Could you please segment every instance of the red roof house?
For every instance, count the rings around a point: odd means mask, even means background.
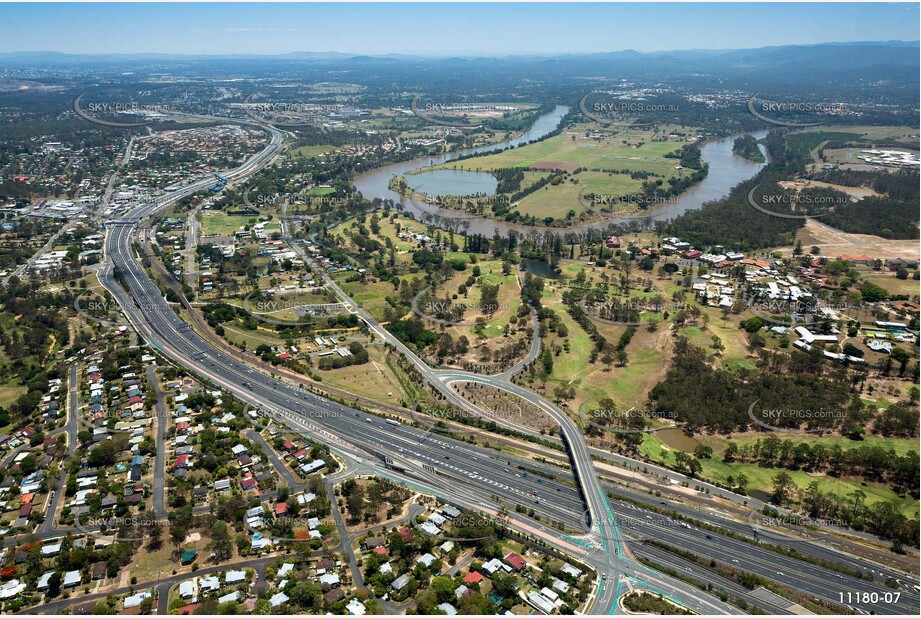
[[[527,566],[527,563],[522,556],[514,552],[511,552],[504,557],[504,561],[511,566],[517,571],[521,570]]]
[[[481,573],[474,571],[464,576],[463,581],[466,584],[474,584],[478,583],[484,579]]]

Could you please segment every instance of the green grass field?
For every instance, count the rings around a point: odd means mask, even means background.
[[[407,240],[400,239],[397,234],[396,225],[398,224],[404,232],[424,232],[425,228],[422,224],[402,216],[398,216],[393,224],[388,218],[380,218],[380,234],[370,233],[370,216],[363,226],[369,231],[370,237],[383,243],[388,237],[399,254],[406,254],[414,248],[415,244]],[[346,232],[357,230],[352,226],[356,223],[354,219],[349,219],[331,230],[329,234],[333,237],[340,236],[346,239]],[[404,255],[402,261],[409,261],[412,256]],[[350,244],[349,249],[356,250],[356,246]]]
[[[219,211],[201,211],[202,236],[231,236],[239,231],[243,231],[244,227],[258,222],[259,218],[254,216],[234,215],[228,215]]]
[[[385,360],[386,353],[379,347],[370,347],[369,354],[371,361],[365,364],[318,372],[324,382],[383,402],[398,403],[402,399],[409,399],[408,395],[404,390],[399,380]]]
[[[376,320],[384,320],[384,308],[389,305],[385,300],[387,296],[398,297],[398,293],[394,289],[393,285],[390,281],[358,282],[348,282],[344,281],[353,273],[337,273],[333,276],[345,292],[371,314]],[[403,278],[411,279],[412,275]]]
[[[430,169],[454,169],[472,171],[484,171],[502,168],[521,167],[547,169],[547,173],[528,171],[522,185],[522,189],[534,183],[536,179],[549,174],[549,170],[555,168],[571,171],[580,166],[587,170],[558,185],[548,185],[524,197],[517,205],[518,212],[539,218],[551,217],[564,218],[571,209],[577,216],[587,210],[579,200],[580,192],[617,196],[636,194],[642,185],[643,180],[631,178],[629,174],[617,174],[595,170],[616,170],[645,171],[657,174],[665,179],[688,176],[692,170],[676,170],[677,160],[663,156],[680,148],[684,143],[679,141],[651,142],[652,133],[637,133],[613,135],[600,140],[589,140],[580,135],[566,133],[529,145],[482,157],[447,163]],[[637,209],[628,204],[617,204],[613,210],[620,214],[630,214]],[[608,204],[601,204],[595,209],[608,208]]]
[[[889,438],[873,435],[866,435],[863,440],[857,441],[841,436],[790,435],[792,436],[780,436],[783,440],[792,442],[796,444],[805,443],[813,444],[820,443],[827,448],[839,445],[843,450],[847,450],[864,446],[870,447],[877,446],[893,450],[899,455],[904,455],[911,451],[918,453],[921,449],[916,439],[902,438]],[[729,440],[720,436],[711,436],[701,440],[713,446],[715,452],[722,453]],[[751,444],[759,439],[763,439],[763,435],[734,435],[731,440],[741,446]]]
[[[639,192],[643,181],[621,174],[608,174],[597,172],[585,172],[573,177],[576,182],[565,182],[555,186],[548,185],[524,197],[517,205],[517,210],[525,215],[531,215],[538,218],[565,216],[571,208],[577,215],[588,210],[587,205],[591,206],[591,200],[584,196],[591,193],[601,195],[631,195]],[[613,209],[620,214],[632,214],[638,211],[626,204],[619,204]],[[594,209],[600,211],[600,205]],[[582,193],[583,199],[579,200]]]
[[[709,355],[713,356],[717,353],[713,348],[713,335],[718,336],[724,348],[719,359],[719,364],[725,369],[742,369],[755,370],[757,367],[747,348],[744,332],[738,326],[739,316],[731,316],[724,322],[718,309],[709,307],[701,307],[710,317],[709,323],[705,327],[702,323],[695,325],[678,328],[678,333],[688,339],[692,344],[705,350]]]
[[[909,517],[918,517],[919,501],[909,496],[900,496],[887,487],[875,484],[865,483],[858,479],[829,477],[824,475],[812,475],[803,471],[787,471],[798,488],[805,489],[811,482],[816,481],[823,492],[830,492],[843,497],[858,489],[866,494],[866,502],[870,504],[881,501],[894,502],[902,514]],[[749,492],[763,492],[769,494],[773,491],[773,479],[782,468],[769,468],[750,463],[727,463],[716,457],[701,460],[702,468],[700,478],[725,484],[729,476],[738,476],[741,472],[749,479],[748,486]],[[655,434],[644,434],[644,440],[640,451],[657,463],[674,464],[674,450],[664,445],[661,439]],[[705,443],[712,438],[704,438]]]
[[[292,292],[274,295],[271,300],[263,301],[249,302],[248,306],[251,312],[268,319],[296,321],[300,319],[298,312],[299,308],[303,305],[327,304],[331,301],[326,294],[303,291],[292,291]]]
[[[594,141],[577,138],[570,134],[561,134],[540,142],[490,155],[452,162],[433,168],[460,169],[479,171],[515,167],[537,167],[550,168],[562,163],[561,168],[585,167],[589,168],[628,169],[634,171],[651,171],[667,177],[688,174],[683,169],[680,175],[675,168],[677,159],[665,158],[665,154],[679,149],[683,143],[674,141],[660,142],[645,141],[641,147],[623,144],[620,136]]]
[[[336,147],[328,144],[304,146],[295,149],[290,152],[290,157],[314,157],[324,153],[336,151]]]
[[[28,390],[26,386],[18,384],[16,380],[12,380],[2,384],[0,384],[0,407],[7,409],[13,403],[21,396],[25,394]]]
[[[918,294],[918,281],[910,277],[905,280],[901,280],[895,277],[895,272],[879,271],[863,272],[861,274],[863,279],[881,287],[891,294],[898,295],[906,295],[910,296]]]
[[[497,301],[499,309],[492,314],[485,314],[479,308],[482,296],[482,289],[479,283],[469,288],[466,296],[458,294],[457,302],[469,305],[461,320],[473,322],[478,317],[488,318],[486,324],[479,332],[484,337],[491,338],[503,335],[511,317],[516,315],[520,302],[520,293],[515,272],[504,275],[502,271],[502,263],[497,260],[481,260],[476,264],[481,270],[480,282],[499,286]],[[466,281],[472,274],[472,267],[468,266],[467,270],[456,273],[437,290],[441,299],[446,292],[450,297],[458,293],[458,286]],[[454,328],[457,336],[463,334],[472,340],[477,336],[470,325],[461,325]],[[458,252],[448,255],[463,256],[469,262],[469,255]]]

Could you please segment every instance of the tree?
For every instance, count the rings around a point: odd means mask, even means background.
[[[723,459],[728,463],[733,462],[737,456],[739,451],[738,445],[734,442],[729,441],[724,452]]]
[[[361,518],[364,509],[365,497],[365,493],[363,487],[356,484],[347,497],[347,504],[350,522],[358,522]]]
[[[788,493],[793,485],[792,477],[790,475],[787,471],[782,470],[774,477],[773,482],[774,490],[772,496],[775,502],[782,505],[785,504],[788,499]]]
[[[736,486],[739,493],[743,494],[743,495],[747,493],[747,487],[749,480],[747,476],[743,473],[740,473],[736,478]]]
[[[61,582],[61,578],[60,573],[54,572],[50,577],[48,583],[48,588],[47,595],[50,597],[56,597],[60,594]]]
[[[456,587],[451,578],[444,576],[438,576],[432,579],[429,588],[436,596],[439,603],[451,602],[456,600],[454,590]]]
[[[710,459],[712,456],[713,450],[711,446],[701,443],[696,445],[694,451],[694,455],[699,459]]]
[[[162,546],[162,527],[159,522],[153,521],[148,528],[148,534],[149,538],[148,545],[148,550],[153,551],[159,550]]]
[[[212,540],[211,545],[212,551],[215,553],[218,560],[223,560],[231,557],[233,550],[233,542],[226,522],[222,520],[216,520],[211,528],[211,536]]]
[[[505,598],[509,598],[515,595],[517,587],[513,577],[500,571],[493,575],[492,580],[492,587],[494,592],[500,596]]]
[[[907,365],[910,359],[910,354],[904,349],[900,347],[892,348],[891,358],[899,362],[900,363],[899,374],[900,376],[904,375],[907,368]]]

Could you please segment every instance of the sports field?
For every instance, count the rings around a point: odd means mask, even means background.
[[[202,236],[231,236],[239,231],[243,231],[245,226],[254,224],[260,221],[258,217],[250,215],[228,215],[219,211],[201,211]]]

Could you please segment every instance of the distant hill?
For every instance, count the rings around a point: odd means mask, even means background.
[[[192,63],[201,67],[210,65],[226,67],[229,61],[244,61],[249,65],[301,65],[331,70],[360,68],[379,69],[389,68],[416,69],[423,76],[430,71],[483,72],[508,72],[524,77],[542,78],[551,74],[580,77],[645,77],[656,76],[664,78],[698,75],[747,80],[762,86],[780,83],[791,85],[808,82],[906,81],[906,85],[917,84],[919,72],[919,41],[868,41],[807,45],[793,45],[731,50],[709,50],[703,49],[644,52],[624,50],[603,53],[501,56],[465,56],[443,57],[393,54],[381,55],[350,54],[339,52],[296,52],[280,55],[186,55],[162,53],[154,54],[70,54],[42,51],[0,53],[0,67],[49,67],[99,63],[117,66],[135,66],[147,63]]]

